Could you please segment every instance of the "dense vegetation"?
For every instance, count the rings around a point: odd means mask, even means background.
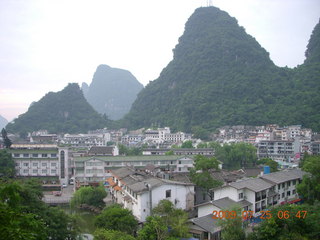
[[[107,193],[102,185],[95,187],[90,186],[86,187],[82,187],[79,189],[74,193],[70,203],[72,207],[78,207],[82,204],[85,204],[96,207],[100,207],[102,208],[105,204],[106,203],[102,200],[107,196]]]
[[[90,86],[83,82],[82,88],[84,95],[87,100],[94,108],[98,112],[102,114],[106,114],[110,119],[116,120],[122,118],[125,114],[129,112],[132,104],[136,98],[138,93],[144,86],[128,71],[122,69],[112,68],[106,65],[99,65],[94,75]]]
[[[295,69],[281,68],[274,65],[266,51],[260,46],[256,40],[247,34],[243,28],[238,25],[236,19],[232,18],[226,13],[214,7],[198,8],[185,24],[185,31],[174,50],[174,58],[162,72],[159,78],[149,83],[139,94],[124,122],[131,128],[139,128],[156,124],[170,127],[175,130],[190,131],[200,135],[207,136],[205,131],[211,131],[221,126],[228,125],[263,125],[269,123],[275,123],[283,125],[301,124],[305,127],[309,127],[316,131],[320,130],[319,116],[320,110],[320,83],[320,53],[320,28],[318,23],[311,37],[306,54],[307,59],[304,64]]]
[[[5,150],[6,149],[1,149],[0,152],[0,177],[6,177],[4,178],[13,177],[15,176],[15,164],[12,158],[12,155]]]
[[[88,103],[85,99],[82,92],[77,84],[70,84],[61,91],[56,93],[50,92],[37,102],[33,103],[29,108],[27,112],[21,115],[12,122],[8,124],[6,128],[8,132],[15,132],[15,133],[45,129],[53,133],[58,133],[63,132],[67,133],[86,132],[90,130],[106,127],[110,121],[106,118],[96,112]]]
[[[0,182],[0,239],[31,240],[41,240],[50,239],[54,240],[75,239],[78,233],[74,219],[67,215],[63,210],[47,206],[42,200],[42,191],[41,187],[37,182],[30,180],[26,181],[10,180],[2,180]]]

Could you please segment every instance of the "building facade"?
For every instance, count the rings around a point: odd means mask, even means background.
[[[69,152],[68,148],[64,147],[59,147],[54,144],[12,144],[11,147],[10,152],[15,163],[16,172],[17,176],[22,177],[37,177],[45,179],[51,179],[58,180],[62,184],[68,184],[70,174],[69,169]]]

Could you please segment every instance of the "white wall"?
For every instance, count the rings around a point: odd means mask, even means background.
[[[217,200],[225,197],[229,197],[231,199],[235,201],[238,201],[238,190],[230,186],[225,186],[227,187],[224,187],[214,190],[214,199],[212,200]]]
[[[190,186],[178,185],[168,183],[157,187],[152,188],[152,208],[158,205],[159,201],[165,199],[169,200],[174,204],[176,208],[180,208],[186,210],[190,204],[187,203],[188,199],[188,194],[194,194],[194,186]],[[149,192],[145,192],[138,195],[138,204],[133,206],[133,214],[141,221],[145,221],[146,217],[150,215],[150,209]],[[171,190],[171,197],[166,198],[166,190]]]

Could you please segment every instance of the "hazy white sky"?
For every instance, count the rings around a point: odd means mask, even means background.
[[[172,59],[172,50],[178,42],[178,38],[183,34],[185,22],[196,8],[207,5],[205,0],[89,0],[0,0],[0,114],[10,121],[26,111],[31,102],[37,101],[49,91],[58,91],[64,88],[69,82],[90,83],[96,68],[99,64],[106,64],[112,67],[127,69],[144,85],[158,77],[161,71]],[[272,60],[279,66],[294,67],[304,62],[304,52],[314,26],[318,23],[320,15],[320,0],[213,0],[213,5],[227,12],[238,20],[239,24],[263,46],[270,54]]]

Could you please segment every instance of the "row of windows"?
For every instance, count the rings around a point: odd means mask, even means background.
[[[28,166],[36,167],[43,166],[41,167],[46,167],[50,165],[49,163],[41,163],[41,165],[37,162],[31,163],[33,164],[25,163],[25,162],[21,164],[23,167],[30,167]],[[57,163],[56,162],[52,162],[54,163],[51,163],[51,167],[57,167]],[[17,162],[16,165],[18,168],[20,165],[20,163]]]
[[[104,164],[101,162],[86,162],[86,166],[101,166]]]
[[[14,152],[13,157],[18,158],[22,157],[23,158],[27,158],[31,157],[36,158],[49,158],[47,157],[55,158],[58,156],[56,155],[58,154],[54,153],[49,154],[45,153],[40,154],[36,153],[37,154],[33,153],[34,154],[25,153],[23,154],[15,153]]]
[[[39,171],[40,170],[34,169],[30,172],[33,174],[46,174],[51,172],[51,174],[57,174],[57,170],[53,169],[50,171],[46,170],[48,169],[43,169]],[[25,169],[21,172],[23,172],[23,174],[29,174],[29,170],[27,169]]]
[[[289,181],[285,183],[279,184],[278,185],[278,190],[282,189],[280,188],[290,187],[292,183],[293,186],[297,184],[297,180],[291,180],[293,181]]]
[[[296,190],[292,190],[292,192],[291,194],[291,191],[287,191],[285,195],[285,193],[284,191],[281,195],[281,198],[285,198],[287,195],[287,197],[291,195],[292,194],[292,195],[296,194]],[[280,200],[280,196],[279,194],[279,198]]]
[[[98,173],[103,173],[103,170],[101,169],[86,169],[86,173],[91,173],[95,174]]]

